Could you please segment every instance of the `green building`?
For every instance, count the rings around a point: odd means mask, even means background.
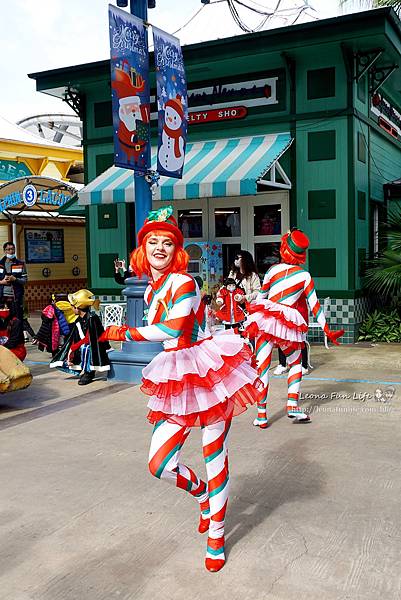
[[[321,301],[326,299],[326,312],[332,328],[345,327],[345,342],[353,342],[369,303],[360,286],[365,260],[378,250],[378,225],[391,201],[391,186],[383,187],[401,177],[401,28],[401,23],[391,8],[382,9],[186,46],[184,52],[188,83],[190,120],[187,162],[182,182],[163,181],[155,195],[155,207],[172,198],[179,222],[188,241],[221,243],[225,271],[239,247],[253,253],[262,275],[275,259],[281,234],[293,225],[304,229],[311,239],[307,266],[313,275]],[[89,287],[108,300],[120,295],[113,278],[113,257],[126,257],[134,246],[134,221],[132,175],[128,172],[103,175],[113,162],[109,60],[104,61],[33,74],[38,90],[67,100],[84,120],[84,154],[87,186],[80,201],[86,203]],[[248,152],[241,164],[235,164],[235,146]]]

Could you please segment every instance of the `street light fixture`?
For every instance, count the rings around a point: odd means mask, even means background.
[[[121,8],[124,8],[128,6],[129,0],[116,0],[117,6]],[[148,8],[155,8],[156,6],[156,0],[148,0],[147,5],[148,3]]]

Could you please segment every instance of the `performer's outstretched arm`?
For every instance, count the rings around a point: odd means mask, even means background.
[[[99,339],[102,341],[106,340],[127,341],[160,341],[160,342],[177,338],[183,334],[185,327],[191,326],[188,322],[188,317],[193,309],[195,309],[195,301],[197,297],[197,292],[195,280],[187,278],[175,291],[171,303],[171,309],[164,309],[164,315],[165,319],[158,323],[141,327],[115,326],[108,327]]]
[[[338,345],[337,338],[343,335],[344,329],[337,331],[331,331],[328,326],[325,316],[317,296],[313,280],[309,273],[306,272],[306,277],[304,285],[304,291],[308,304],[313,315],[325,334],[334,344]]]

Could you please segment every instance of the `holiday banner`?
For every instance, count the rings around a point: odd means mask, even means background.
[[[146,31],[142,20],[109,4],[109,24],[111,59],[112,106],[115,165],[121,167],[144,173],[150,168],[151,159],[150,138],[150,104],[149,81],[149,58]]]
[[[158,112],[158,141],[157,170],[162,175],[181,179],[183,170],[187,135],[188,111],[187,86],[182,52],[179,40],[163,31],[152,26],[153,32],[157,90]]]

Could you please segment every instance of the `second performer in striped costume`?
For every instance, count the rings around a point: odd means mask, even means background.
[[[301,348],[305,342],[308,326],[296,306],[299,301],[305,299],[314,316],[324,332],[333,343],[338,344],[337,340],[345,331],[332,332],[329,328],[317,297],[313,281],[308,271],[300,266],[306,259],[306,250],[309,245],[309,239],[301,230],[293,230],[282,237],[280,252],[282,262],[270,268],[264,278],[262,288],[254,302],[249,307],[249,316],[245,322],[245,330],[248,336],[256,338],[256,359],[260,376],[265,386],[265,394],[258,404],[258,414],[253,424],[265,429],[268,425],[267,408],[267,399],[269,387],[269,371],[274,346],[281,348],[286,356],[289,367],[288,381],[287,416],[300,422],[306,422],[310,420],[308,415],[298,407],[300,383],[302,379]]]

